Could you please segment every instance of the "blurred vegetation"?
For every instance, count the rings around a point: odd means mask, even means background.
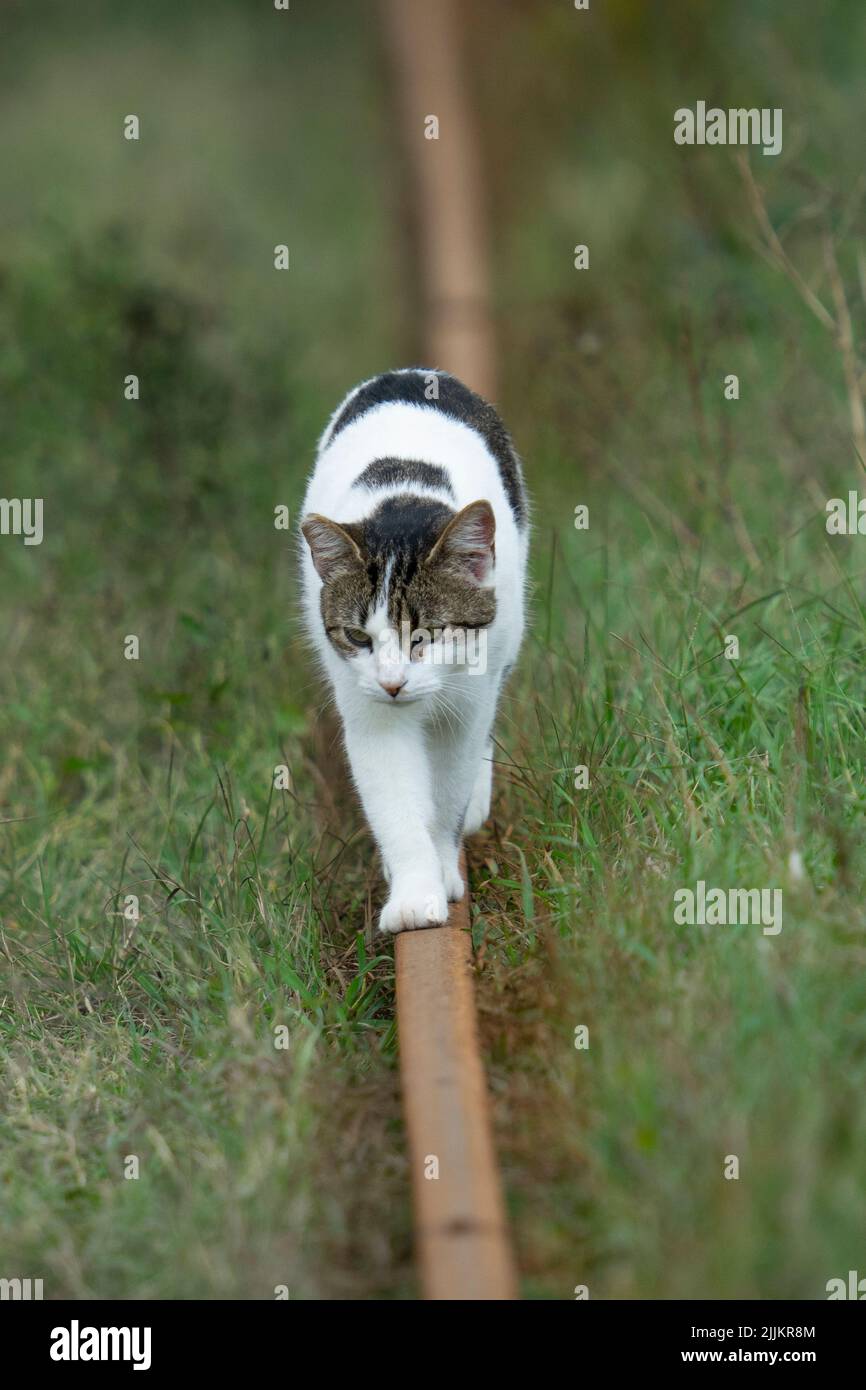
[[[324,699],[294,625],[294,540],[273,526],[275,506],[296,508],[319,429],[352,383],[417,354],[394,121],[374,7],[298,1],[286,15],[233,3],[8,6],[0,67],[6,219],[0,233],[0,382],[5,408],[2,495],[45,497],[44,545],[1,538],[0,989],[8,1137],[0,1154],[6,1273],[44,1277],[47,1296],[204,1297],[390,1297],[411,1295],[410,1220],[396,1083],[390,948],[365,941],[380,890],[361,819],[338,781]],[[866,324],[857,260],[864,240],[860,71],[866,16],[857,4],[613,2],[584,14],[551,0],[502,6],[480,0],[469,15],[470,71],[489,158],[491,249],[504,372],[502,408],[525,458],[535,508],[534,613],[524,661],[503,709],[495,822],[470,848],[480,1001],[505,1174],[527,1297],[566,1298],[583,1282],[594,1297],[823,1297],[826,1280],[857,1265],[866,1206],[866,984],[863,911],[864,627],[860,538],[827,538],[822,501],[861,486],[839,350],[764,247],[732,151],[674,146],[673,109],[696,101],[784,108],[784,152],[750,164],[789,257],[829,307],[824,240],[835,246],[859,343]],[[785,888],[784,931],[673,927],[673,889],[696,882]],[[141,141],[122,140],[126,113],[141,115]],[[273,271],[275,244],[290,245],[291,271]],[[271,790],[277,764],[291,768],[291,792]],[[741,1157],[740,1182],[723,1181],[727,1153]],[[573,270],[575,244],[590,245],[590,270]],[[141,1157],[141,1179],[123,1181],[126,1154]],[[141,660],[123,660],[126,634],[140,636]],[[127,373],[141,377],[140,401],[122,396]],[[575,765],[590,766],[590,790],[574,791]],[[570,525],[578,503],[590,506],[589,531]],[[739,663],[721,655],[729,632],[740,637]],[[122,916],[127,894],[140,898],[140,923]],[[738,374],[741,399],[725,401],[722,381]],[[576,1025],[590,1026],[589,1052],[574,1050]],[[273,1028],[285,1023],[291,1046],[275,1050]]]

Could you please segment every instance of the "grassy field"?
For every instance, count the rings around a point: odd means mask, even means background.
[[[294,539],[273,524],[276,506],[297,507],[317,434],[337,399],[360,377],[414,357],[413,293],[383,55],[359,7],[331,3],[259,17],[228,3],[148,6],[146,22],[92,2],[85,21],[52,7],[50,33],[16,10],[2,61],[0,173],[11,213],[0,235],[0,383],[5,404],[2,495],[45,498],[45,543],[0,536],[0,917],[3,1137],[0,1146],[3,1276],[44,1278],[46,1297],[197,1297],[388,1298],[414,1295],[407,1172],[397,1090],[392,951],[370,932],[382,889],[295,621]],[[469,849],[480,1010],[507,1193],[526,1297],[702,1297],[823,1298],[826,1280],[862,1265],[866,1204],[866,936],[864,932],[864,540],[826,534],[824,502],[862,486],[839,346],[770,256],[731,151],[674,147],[671,112],[700,98],[785,108],[785,151],[750,165],[791,261],[833,314],[832,247],[859,342],[864,330],[861,52],[866,16],[840,0],[808,19],[773,4],[730,4],[702,29],[689,6],[618,1],[603,22],[552,3],[517,7],[506,25],[481,3],[473,22],[478,104],[490,157],[492,246],[507,418],[524,457],[534,502],[533,606],[524,658],[502,708],[494,821]],[[783,889],[784,928],[676,926],[672,894],[697,883]],[[120,135],[128,111],[142,117],[138,144]],[[291,271],[273,270],[275,244],[291,246]],[[590,245],[590,270],[573,269],[574,244]],[[126,374],[140,376],[141,400],[123,399]],[[739,375],[740,399],[724,399],[727,374]]]

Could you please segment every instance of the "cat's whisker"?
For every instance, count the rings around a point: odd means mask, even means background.
[[[465,729],[469,727],[460,710],[454,705],[443,698],[441,702],[441,707],[446,711],[448,716],[453,716],[459,729]],[[450,718],[448,720],[449,728],[454,728]]]

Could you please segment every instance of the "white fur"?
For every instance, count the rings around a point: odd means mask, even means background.
[[[322,584],[306,544],[302,544],[302,587],[306,627],[333,690],[343,724],[350,767],[367,817],[381,853],[391,890],[380,918],[380,930],[393,932],[446,921],[448,900],[461,899],[464,888],[458,865],[460,833],[477,831],[489,815],[492,779],[492,730],[503,674],[516,658],[523,634],[528,533],[518,529],[495,462],[479,433],[431,407],[392,402],[374,407],[343,429],[331,443],[331,432],[345,401],[333,415],[321,439],[303,510],[345,524],[363,520],[387,497],[406,490],[405,485],[371,490],[352,487],[357,476],[376,458],[421,460],[443,467],[455,493],[425,488],[457,511],[482,498],[491,504],[496,522],[494,570],[486,582],[496,589],[496,617],[487,631],[486,671],[472,674],[468,666],[436,666],[432,647],[412,661],[375,639],[388,624],[383,606],[365,624],[374,647],[346,660],[335,651],[324,632],[319,605]],[[405,682],[396,699],[383,690],[383,682]]]

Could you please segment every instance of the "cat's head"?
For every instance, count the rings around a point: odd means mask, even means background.
[[[366,520],[344,525],[317,514],[309,514],[300,525],[321,581],[320,610],[326,636],[367,696],[386,703],[401,704],[438,696],[447,707],[448,694],[465,675],[484,668],[487,629],[495,617],[496,603],[493,587],[495,519],[490,503],[480,499],[457,512],[435,499],[403,494],[386,499]]]

